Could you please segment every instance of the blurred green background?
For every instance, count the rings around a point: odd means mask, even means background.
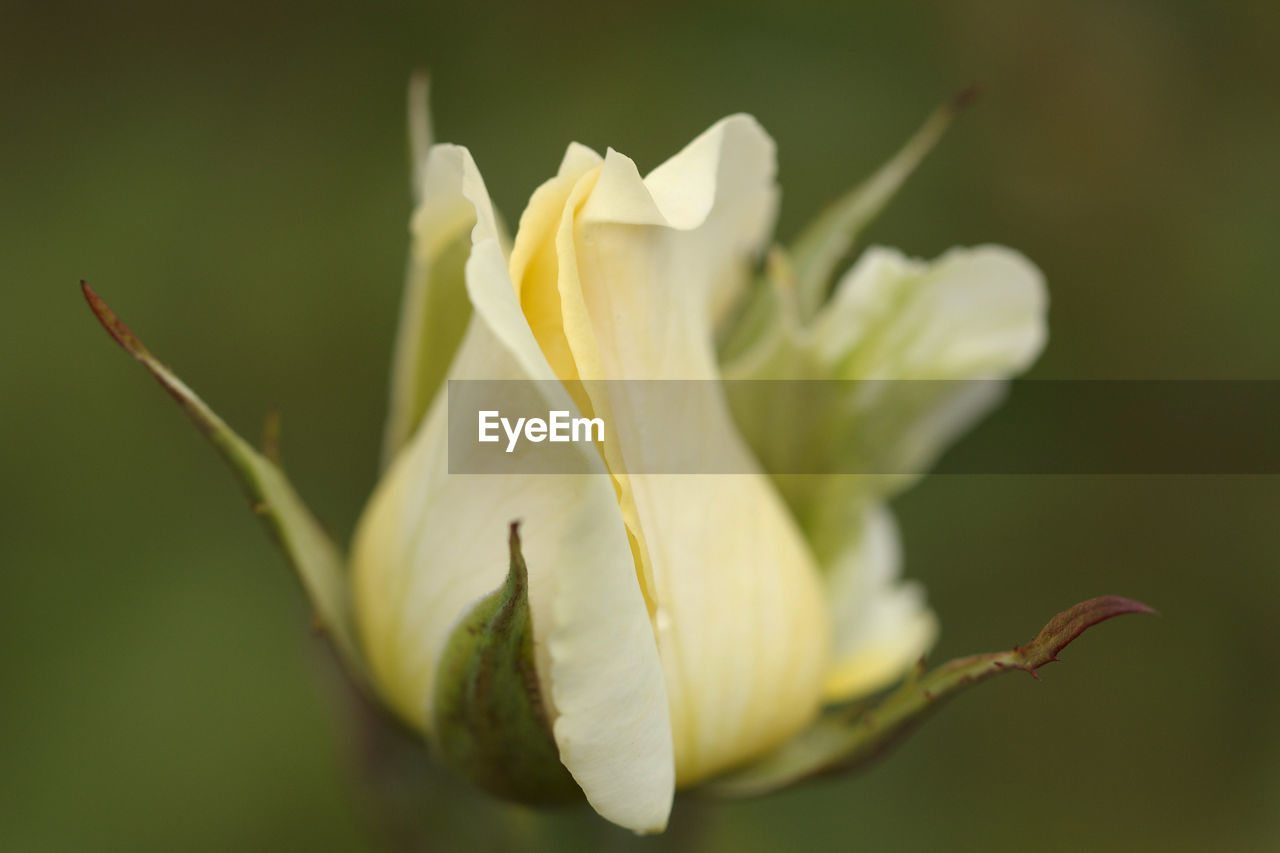
[[[344,539],[374,479],[409,209],[402,106],[410,69],[432,68],[438,136],[469,145],[508,222],[572,140],[624,150],[648,169],[728,112],[754,112],[779,142],[784,238],[827,200],[883,161],[938,101],[976,79],[988,88],[869,236],[927,258],[951,245],[995,241],[1021,248],[1046,271],[1052,294],[1050,346],[1032,375],[1056,378],[1280,378],[1280,7],[1267,3],[953,1],[917,4],[760,3],[298,4],[0,3],[0,262],[5,318],[0,355],[0,471],[7,496],[0,524],[0,848],[11,850],[371,850],[378,842],[338,685],[313,638],[298,589],[217,459],[154,384],[109,343],[81,301],[76,281],[87,277],[137,332],[228,420],[250,436],[273,406],[284,412],[284,459],[301,492]],[[1091,595],[1116,592],[1152,602],[1164,615],[1108,624],[1073,647],[1038,683],[1012,676],[964,697],[872,772],[743,805],[677,804],[677,831],[662,839],[635,840],[582,813],[545,817],[505,807],[438,779],[413,806],[441,849],[557,847],[926,850],[1280,850],[1280,572],[1280,483],[1269,477],[937,477],[899,501],[909,575],[924,580],[944,626],[935,659],[1023,642],[1056,610]]]

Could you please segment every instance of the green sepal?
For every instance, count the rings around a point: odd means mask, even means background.
[[[522,554],[517,523],[512,523],[509,536],[510,566],[506,580],[497,590],[479,601],[452,632],[438,666],[432,712],[431,737],[442,761],[492,794],[529,805],[552,805],[581,799],[582,792],[560,760],[541,697],[534,660],[526,565]]]
[[[430,104],[430,77],[426,69],[417,69],[411,74],[407,92],[407,135],[412,194],[415,205],[421,203],[428,154],[435,141]]]
[[[797,237],[790,249],[797,290],[797,306],[803,321],[812,317],[826,300],[838,265],[848,256],[861,233],[887,205],[905,182],[942,137],[956,116],[975,100],[981,90],[969,86],[937,109],[899,152],[866,180],[830,205]]]
[[[81,282],[82,291],[92,311],[112,338],[147,369],[182,408],[228,464],[249,497],[254,512],[259,515],[288,558],[312,604],[319,627],[328,635],[348,668],[359,679],[367,679],[366,666],[356,644],[343,555],[300,498],[278,466],[239,436],[164,364],[157,360],[86,282]]]
[[[773,246],[766,268],[726,328],[720,330],[722,362],[731,363],[740,360],[755,360],[750,353],[759,346],[776,346],[778,335],[792,337],[797,329],[807,326],[828,298],[835,281],[836,268],[850,254],[863,230],[878,216],[945,133],[955,118],[981,94],[978,86],[968,87],[937,108],[899,151],[868,178],[832,203],[802,230],[790,247]]]
[[[1085,630],[1109,618],[1132,613],[1155,613],[1146,604],[1118,596],[1105,596],[1085,601],[1053,617],[1030,643],[1008,651],[957,658],[925,674],[923,661],[906,681],[877,704],[861,703],[824,713],[809,729],[755,763],[722,776],[705,787],[708,793],[729,797],[760,796],[817,776],[851,771],[887,753],[951,698],[970,687],[1004,673],[1020,670],[1038,678],[1037,669],[1058,659],[1057,655]]]

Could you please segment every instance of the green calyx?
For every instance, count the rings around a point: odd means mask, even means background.
[[[580,799],[581,791],[560,760],[541,697],[534,661],[526,563],[522,555],[517,523],[512,523],[510,534],[510,568],[506,580],[497,590],[479,601],[454,630],[439,661],[433,707],[432,739],[443,762],[494,795],[530,805],[552,805]]]

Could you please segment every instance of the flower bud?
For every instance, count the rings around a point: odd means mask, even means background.
[[[465,147],[431,144],[424,104],[414,108],[414,241],[395,352],[383,474],[359,522],[347,560],[303,504],[272,457],[255,451],[149,352],[86,285],[88,303],[112,336],[156,377],[224,456],[294,566],[326,634],[360,684],[433,744],[440,760],[493,794],[534,805],[584,799],[607,820],[641,833],[665,828],[675,791],[716,779],[724,793],[758,793],[865,760],[895,740],[961,687],[1014,667],[1035,672],[1085,628],[1111,616],[1147,609],[1123,598],[1095,599],[1059,616],[1028,646],[909,675],[936,635],[935,621],[916,585],[901,583],[897,534],[885,505],[995,399],[945,393],[863,394],[860,381],[1004,379],[1026,368],[1043,347],[1046,298],[1040,273],[1023,256],[998,246],[952,251],[932,264],[873,248],[832,286],[835,266],[940,134],[952,111],[941,112],[888,166],[812,225],[789,250],[773,248],[763,279],[752,273],[768,244],[778,201],[773,141],[749,115],[726,117],[644,178],[627,156],[570,145],[557,173],[533,194],[510,245],[476,166]],[[449,447],[450,381],[512,382],[530,405],[602,424],[598,438],[572,446],[573,475],[512,468],[493,474],[468,473],[471,449]],[[683,413],[736,474],[656,474],[646,468],[664,437],[625,380],[672,380],[711,384]],[[722,378],[855,382],[827,408],[783,405],[720,389]],[[907,676],[907,681],[868,716],[822,708],[867,696]],[[892,476],[788,476],[798,458],[809,471],[849,470],[853,462],[899,472]]]

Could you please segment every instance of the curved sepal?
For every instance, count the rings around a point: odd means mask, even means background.
[[[763,795],[815,776],[852,770],[886,753],[952,697],[971,686],[1008,671],[1023,670],[1038,679],[1037,669],[1058,659],[1058,654],[1085,630],[1112,617],[1134,613],[1155,613],[1146,604],[1118,596],[1106,596],[1088,600],[1056,615],[1029,643],[1004,652],[976,655],[954,660],[923,674],[923,660],[916,673],[874,707],[862,704],[829,712],[806,731],[758,762],[719,778],[706,789],[717,795],[739,797]]]
[[[798,307],[802,319],[811,318],[826,300],[837,268],[850,252],[861,233],[886,206],[909,177],[942,137],[954,119],[975,100],[980,90],[969,86],[934,111],[917,132],[892,158],[866,180],[833,203],[798,235],[789,252],[794,272]]]
[[[541,699],[533,652],[533,637],[528,594],[528,573],[522,553],[517,522],[512,523],[509,536],[510,568],[503,585],[477,603],[453,631],[439,661],[434,698],[432,738],[444,762],[492,794],[531,805],[547,805],[581,798],[581,791],[561,761]]]
[[[435,142],[430,103],[430,76],[425,70],[420,69],[411,74],[407,95],[407,133],[411,175],[411,186],[415,205],[422,203],[426,179],[427,160],[430,149]]]
[[[319,625],[328,634],[350,671],[363,679],[367,670],[354,638],[343,556],[294,490],[279,467],[234,432],[199,397],[149,351],[86,282],[80,284],[90,308],[113,339],[148,370],[182,408],[230,466],[252,502],[252,506],[286,554],[313,605]]]
[[[756,361],[763,356],[757,350],[770,350],[780,337],[787,339],[811,322],[829,297],[837,268],[849,255],[865,228],[880,214],[945,133],[955,118],[977,98],[981,89],[972,85],[939,106],[898,152],[869,177],[832,203],[800,232],[790,247],[773,246],[770,260],[757,283],[726,327],[721,329],[721,357],[727,364]]]

